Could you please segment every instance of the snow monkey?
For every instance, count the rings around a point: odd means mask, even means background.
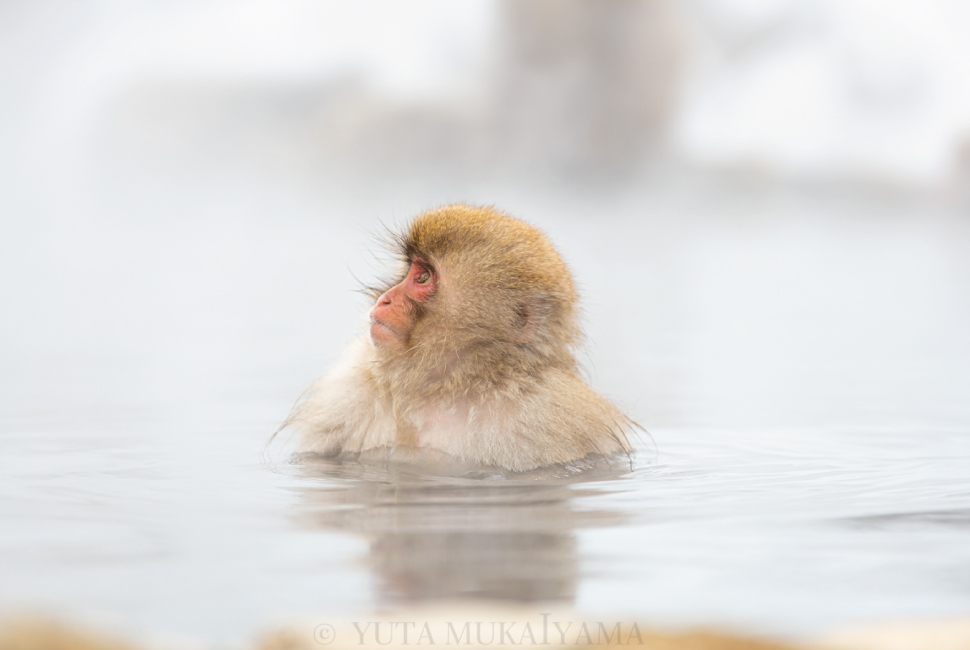
[[[577,293],[566,265],[545,235],[533,226],[491,208],[450,205],[421,214],[394,241],[401,259],[400,274],[392,281],[369,291],[375,302],[369,313],[369,334],[356,341],[342,360],[309,389],[283,426],[298,429],[301,452],[331,456],[371,451],[396,451],[406,448],[435,450],[463,462],[518,471],[577,460],[592,455],[609,455],[632,450],[626,436],[635,424],[583,380],[572,350],[582,335],[577,323]]]

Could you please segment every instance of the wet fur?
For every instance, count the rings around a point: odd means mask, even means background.
[[[438,292],[425,304],[414,303],[415,324],[404,351],[390,352],[374,346],[366,335],[354,343],[340,362],[312,386],[284,425],[300,431],[300,451],[328,455],[405,447],[433,448],[465,461],[517,471],[576,460],[592,454],[629,453],[627,435],[634,424],[610,402],[596,393],[583,380],[573,350],[581,336],[577,320],[577,294],[567,267],[546,237],[536,228],[493,209],[451,205],[420,215],[396,241],[404,266],[415,256],[429,263],[439,274]],[[397,283],[371,289],[377,296]]]

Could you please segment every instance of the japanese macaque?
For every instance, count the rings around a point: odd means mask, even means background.
[[[451,205],[420,214],[395,241],[402,263],[397,279],[373,290],[369,334],[356,341],[341,362],[311,386],[284,425],[299,430],[301,452],[331,456],[380,450],[427,449],[443,452],[457,461],[518,471],[573,461],[590,456],[631,452],[627,436],[633,424],[615,405],[592,390],[582,378],[572,350],[582,336],[577,321],[577,293],[568,269],[547,238],[537,228],[490,208]]]

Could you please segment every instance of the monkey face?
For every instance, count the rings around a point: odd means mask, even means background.
[[[404,279],[379,297],[370,312],[370,337],[375,346],[391,351],[402,350],[407,344],[422,308],[435,294],[438,283],[438,275],[434,268],[427,262],[418,258],[412,258],[410,266]]]

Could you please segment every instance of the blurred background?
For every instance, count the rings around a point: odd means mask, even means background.
[[[549,529],[506,541],[517,567],[541,564],[525,547],[557,557],[541,585],[504,585],[470,595],[564,602],[577,608],[644,613],[660,624],[719,625],[799,637],[860,620],[966,614],[970,609],[970,43],[970,5],[959,0],[355,0],[70,0],[0,0],[0,491],[0,606],[118,618],[140,630],[160,630],[211,640],[237,639],[274,614],[455,597],[443,575],[459,552],[415,553],[425,521],[406,531],[384,509],[356,524],[330,512],[349,503],[368,512],[384,498],[355,483],[342,492],[322,477],[273,473],[261,465],[258,453],[299,394],[361,330],[366,300],[354,291],[386,268],[373,234],[437,205],[460,201],[498,207],[544,228],[569,262],[583,292],[590,380],[649,430],[639,472],[584,507],[558,491]],[[464,551],[503,548],[458,536],[447,540]],[[478,535],[501,524],[488,517],[463,532]]]

